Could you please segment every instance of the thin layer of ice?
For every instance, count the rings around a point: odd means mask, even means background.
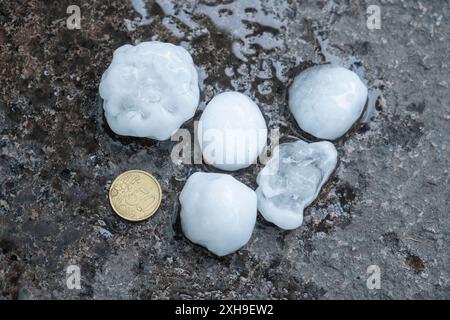
[[[257,178],[258,187],[256,191],[258,199],[258,209],[265,219],[284,229],[289,230],[299,227],[303,221],[303,212],[304,208],[311,204],[318,195],[322,187],[336,167],[337,161],[337,152],[333,144],[327,141],[309,144],[300,140],[292,143],[281,144],[274,150],[274,154]]]

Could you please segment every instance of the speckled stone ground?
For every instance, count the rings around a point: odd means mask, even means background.
[[[192,298],[225,299],[241,298],[296,299],[360,298],[365,299],[450,298],[450,143],[449,69],[450,7],[449,1],[280,1],[276,0],[254,1],[185,1],[173,6],[169,1],[145,1],[150,23],[142,23],[142,18],[128,1],[71,1],[18,0],[0,2],[0,299],[89,299],[94,298],[143,299]],[[303,136],[286,110],[286,89],[294,75],[306,67],[334,60],[357,71],[367,82],[373,92],[381,91],[375,112],[342,139],[335,142],[341,158],[337,170],[315,203],[306,210],[305,224],[296,231],[284,232],[259,218],[251,241],[239,252],[219,259],[187,241],[180,232],[178,195],[187,176],[194,171],[211,169],[200,165],[190,166],[173,164],[169,159],[174,143],[119,137],[113,134],[104,122],[98,90],[100,77],[118,46],[152,39],[181,44],[191,52],[201,74],[202,103],[196,117],[214,94],[227,90],[237,90],[247,93],[257,100],[271,129],[279,128],[285,140]],[[148,170],[160,180],[164,195],[161,209],[152,219],[142,223],[127,223],[112,213],[107,196],[109,185],[118,174],[127,169]],[[369,30],[366,25],[366,8],[373,3],[380,6],[383,20],[381,30]],[[81,291],[66,288],[66,268],[73,263],[81,267]],[[66,9],[72,3],[81,7],[81,30],[68,30]],[[381,268],[381,290],[368,290],[366,270],[372,264]],[[253,188],[259,165],[233,175]],[[191,129],[192,121],[183,126]]]

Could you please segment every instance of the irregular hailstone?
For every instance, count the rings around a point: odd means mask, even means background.
[[[207,173],[197,172],[190,176],[180,195],[181,211],[181,223],[183,232],[188,239],[195,243],[205,247],[210,251],[219,256],[223,256],[234,252],[243,246],[249,241],[255,225],[257,213],[257,199],[254,191],[227,174]]]
[[[367,99],[368,91],[366,87],[355,73],[342,67],[333,65],[322,65],[314,67],[308,69],[297,76],[289,90],[289,107],[301,129],[306,132],[318,138],[333,140],[338,138],[345,134],[362,114]]]
[[[267,141],[267,127],[263,116],[259,108],[250,98],[243,94],[236,92],[225,92],[214,97],[208,104],[203,113],[199,122],[198,129],[199,144],[202,149],[203,157],[206,162],[222,170],[233,171],[248,167],[252,164],[256,163],[257,158],[264,149]]]
[[[326,182],[336,166],[337,160],[337,152],[333,144],[327,141],[309,144],[300,140],[295,142],[283,144],[275,148],[273,157],[269,161],[257,178],[258,187],[256,191],[258,199],[258,209],[265,219],[275,224],[283,229],[290,230],[299,227],[303,221],[303,210],[315,200],[325,182]]]
[[[140,137],[146,137],[159,140],[166,140],[187,120],[193,117],[199,101],[198,75],[191,56],[184,48],[167,43],[153,41],[140,43],[136,46],[125,45],[115,50],[111,64],[102,76],[99,90],[104,102],[103,106],[108,124],[114,132],[120,135]]]

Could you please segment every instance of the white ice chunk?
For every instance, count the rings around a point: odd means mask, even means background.
[[[197,172],[190,176],[180,195],[181,211],[181,222],[183,232],[188,239],[195,243],[205,247],[210,251],[219,256],[223,256],[236,251],[248,242],[255,226],[257,211],[257,199],[254,191],[229,175],[213,173],[201,173]]]
[[[327,141],[309,144],[301,140],[291,143],[282,144],[275,149],[272,157],[257,178],[258,187],[256,191],[258,199],[258,209],[265,219],[275,224],[283,229],[290,230],[301,226],[303,219],[303,210],[315,200],[324,184],[334,170],[337,163],[337,152],[333,144]]]
[[[214,97],[207,105],[201,117],[198,129],[199,145],[201,146],[204,160],[208,163],[222,170],[233,171],[248,167],[252,164],[256,163],[258,157],[262,152],[267,142],[267,127],[263,116],[259,108],[250,98],[243,94],[236,92],[225,92]]]
[[[141,43],[137,46],[125,45],[115,50],[112,62],[102,77],[99,90],[104,102],[103,106],[108,124],[114,132],[120,135],[152,138],[159,140],[166,140],[187,120],[193,117],[199,101],[198,75],[191,56],[184,48],[167,43],[154,41]]]
[[[307,69],[298,76],[295,79],[289,90],[289,107],[301,129],[306,132],[318,138],[333,140],[338,138],[345,134],[362,114],[367,98],[368,92],[367,88],[355,73],[342,67],[333,65],[322,65]]]

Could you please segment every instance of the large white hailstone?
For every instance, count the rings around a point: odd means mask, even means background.
[[[225,92],[214,97],[207,105],[201,117],[198,128],[199,142],[205,161],[217,168],[228,171],[233,171],[248,167],[252,164],[256,163],[258,157],[264,149],[267,142],[267,127],[263,116],[259,108],[250,98],[243,94],[236,92]]]
[[[189,177],[180,195],[181,211],[181,223],[183,232],[188,239],[195,243],[205,247],[210,251],[219,256],[223,256],[236,251],[249,241],[255,225],[257,213],[257,199],[254,191],[229,175],[213,173],[201,173],[197,172]]]
[[[167,43],[153,41],[141,43],[135,46],[125,45],[115,50],[112,62],[102,77],[99,90],[104,102],[103,106],[108,124],[113,131],[120,135],[140,137],[146,137],[159,140],[166,140],[187,120],[193,117],[199,101],[198,75],[191,56],[184,48]]]
[[[355,73],[342,67],[333,65],[322,65],[307,69],[296,77],[292,85],[289,90],[289,106],[300,128],[304,131],[318,138],[332,140],[339,138],[347,132],[361,115],[366,103],[368,92],[367,88]]]
[[[333,144],[326,141],[309,144],[300,140],[295,142],[283,144],[275,148],[273,157],[269,161],[257,178],[258,187],[256,191],[258,199],[258,209],[265,219],[275,224],[283,229],[289,230],[297,228],[303,223],[303,209],[312,203],[318,195],[322,187],[336,167],[337,161],[337,152]]]

